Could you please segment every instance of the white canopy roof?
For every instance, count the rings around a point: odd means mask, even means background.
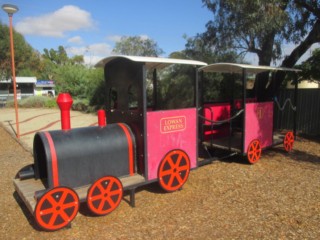
[[[204,62],[197,61],[191,60],[180,59],[166,58],[151,57],[135,56],[110,56],[99,61],[95,66],[96,67],[104,67],[106,63],[107,63],[114,59],[119,58],[125,58],[135,62],[140,62],[145,64],[147,69],[153,69],[158,68],[156,69],[161,69],[170,65],[175,64],[181,64],[197,66],[204,66],[208,65]]]
[[[247,73],[251,73],[256,74],[261,72],[272,71],[289,71],[298,72],[302,70],[290,68],[273,67],[267,66],[257,66],[246,64],[226,63],[215,63],[217,64],[212,64],[199,68],[200,71],[206,72],[210,72],[231,73],[242,73],[243,69],[246,69]]]

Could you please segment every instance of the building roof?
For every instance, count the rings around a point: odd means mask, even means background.
[[[35,77],[16,77],[16,83],[35,83],[37,82],[37,78]],[[11,83],[12,81],[12,79],[10,79],[6,80],[0,81],[0,83]]]

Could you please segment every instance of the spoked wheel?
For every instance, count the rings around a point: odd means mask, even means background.
[[[117,178],[112,176],[107,176],[99,179],[89,188],[87,198],[87,204],[90,210],[94,213],[98,215],[105,215],[115,210],[120,203],[123,195],[123,189],[121,181]]]
[[[262,149],[261,148],[260,141],[256,139],[252,141],[251,142],[248,147],[247,154],[247,159],[250,164],[253,164],[259,161],[261,156]]]
[[[284,138],[284,142],[283,143],[285,151],[289,152],[293,149],[294,139],[294,135],[292,131],[288,131],[290,132],[287,132]]]
[[[190,170],[190,160],[188,156],[184,151],[180,150],[173,150],[168,152],[163,159],[160,164],[158,171],[158,176],[160,185],[165,191],[172,192],[180,189],[187,180]]]
[[[50,190],[43,195],[39,200],[36,205],[34,214],[36,220],[40,227],[46,230],[53,231],[60,229],[68,225],[74,219],[78,212],[79,208],[79,198],[76,192],[69,188],[65,187],[57,187]]]

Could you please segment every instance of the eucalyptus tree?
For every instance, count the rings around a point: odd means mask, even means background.
[[[120,41],[116,42],[115,46],[112,53],[124,55],[147,56],[152,57],[157,57],[164,53],[164,52],[158,45],[155,41],[149,38],[145,38],[140,36],[124,36],[122,37],[121,37]]]
[[[320,67],[319,69],[320,63],[320,48],[318,48],[313,51],[311,56],[305,61],[300,64],[302,65],[299,65],[296,67],[302,70],[301,76],[301,80],[308,80],[320,83]]]
[[[39,66],[40,58],[40,54],[36,51],[27,43],[22,35],[13,29],[14,46],[15,56],[15,61],[16,75],[23,75],[27,73],[36,74],[38,71],[37,67]],[[0,79],[7,79],[11,77],[11,57],[10,42],[9,27],[6,25],[0,22]]]
[[[259,60],[259,65],[270,65],[274,61],[281,61],[281,67],[293,67],[304,53],[315,43],[320,43],[320,0],[222,0],[201,0],[204,4],[213,14],[212,20],[207,23],[205,32],[197,36],[201,38],[208,44],[212,46],[216,52],[223,51],[227,49],[234,49],[240,54],[252,53],[257,55]],[[265,87],[268,83],[266,75],[261,75],[261,85],[255,86],[260,95],[266,98],[270,96],[271,89]],[[281,73],[277,75],[277,81],[273,87],[279,88],[285,76]],[[290,44],[294,46],[291,52],[287,53],[283,53],[284,44]]]

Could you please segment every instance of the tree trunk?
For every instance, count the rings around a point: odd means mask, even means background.
[[[320,20],[318,19],[314,25],[312,29],[304,41],[301,42],[291,53],[291,54],[284,59],[281,65],[281,67],[292,68],[305,52],[315,43],[320,42]],[[274,91],[278,91],[282,83],[285,78],[286,73],[282,71],[280,71],[276,73],[276,77],[273,79],[266,92],[268,96],[272,97],[272,92]]]
[[[259,65],[267,66],[271,66],[270,65],[272,58],[273,47],[275,35],[275,33],[273,32],[269,34],[269,36],[265,40],[258,55],[259,59]],[[261,73],[256,76],[254,87],[255,95],[257,96],[257,100],[259,101],[263,101],[267,98],[265,89],[269,79],[269,75],[266,71],[266,73]]]

